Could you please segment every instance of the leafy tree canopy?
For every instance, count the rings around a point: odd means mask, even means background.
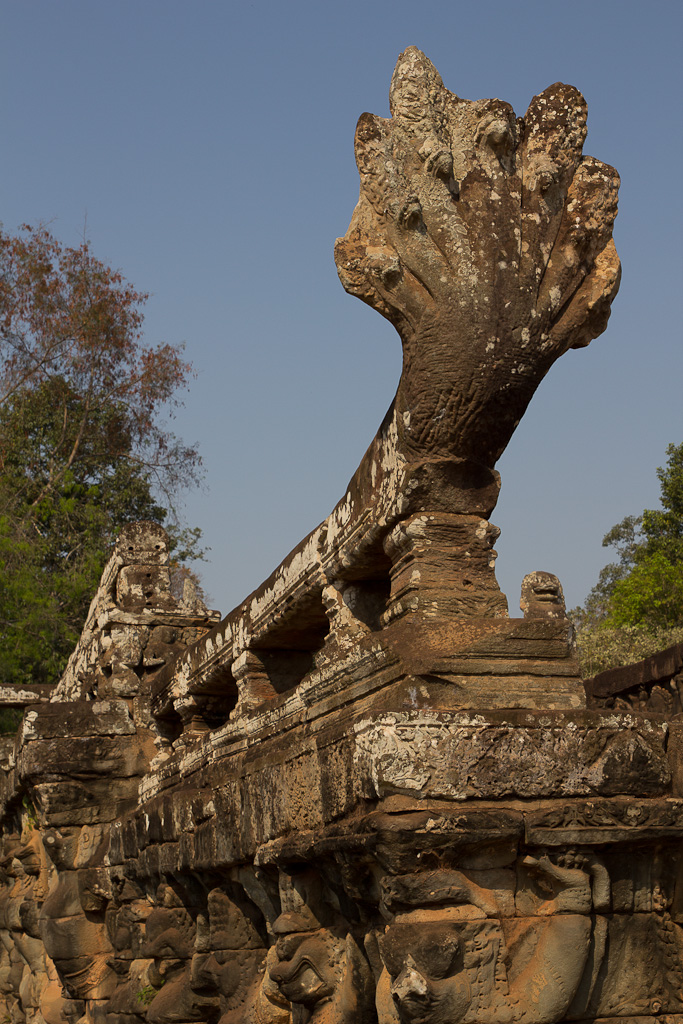
[[[596,671],[637,660],[666,646],[683,640],[683,444],[667,446],[667,465],[657,469],[661,492],[661,509],[647,509],[638,517],[628,516],[608,532],[603,540],[603,546],[615,548],[618,560],[604,567],[584,606],[571,613],[579,629],[579,648],[591,652],[591,668]]]
[[[195,449],[184,445],[160,423],[160,413],[176,404],[178,391],[186,386],[191,370],[177,345],[144,346],[142,336],[144,294],[135,291],[122,277],[94,257],[87,242],[75,248],[63,247],[45,228],[24,228],[19,236],[0,233],[0,681],[22,684],[55,681],[78,637],[100,575],[122,524],[148,518],[169,528],[177,559],[199,557],[199,530],[181,530],[175,511],[181,489],[197,482],[201,463]]]

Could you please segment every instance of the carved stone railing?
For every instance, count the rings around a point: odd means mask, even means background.
[[[399,57],[391,88],[391,120],[362,115],[355,138],[362,193],[348,231],[334,251],[343,285],[396,324],[405,361],[395,400],[338,506],[239,607],[218,623],[202,609],[173,605],[150,531],[141,558],[125,534],[106,573],[82,638],[51,704],[28,710],[5,783],[0,939],[0,987],[11,1021],[59,1024],[510,1024],[683,1022],[683,882],[679,852],[683,828],[683,734],[670,708],[597,707],[595,687],[586,698],[559,581],[548,572],[531,572],[522,583],[521,617],[510,618],[494,574],[496,528],[488,522],[500,487],[495,465],[544,374],[567,348],[585,345],[605,328],[620,268],[611,239],[618,180],[615,171],[582,154],[586,103],[574,89],[557,83],[533,100],[524,119],[499,100],[468,102],[448,92],[425,56],[412,47]]]

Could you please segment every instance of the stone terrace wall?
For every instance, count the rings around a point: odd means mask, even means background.
[[[355,138],[362,192],[347,234],[335,247],[342,284],[396,324],[405,353],[397,396],[338,506],[243,603],[222,620],[170,598],[163,533],[144,525],[123,533],[87,620],[83,637],[51,702],[31,705],[4,773],[0,914],[0,991],[7,1020],[21,1024],[514,1024],[683,1022],[683,764],[679,705],[626,699],[598,679],[583,687],[559,581],[548,572],[531,572],[522,584],[522,616],[511,618],[494,574],[496,528],[488,521],[500,487],[495,465],[541,379],[566,348],[584,346],[604,329],[620,277],[612,236],[618,178],[614,170],[583,154],[586,106],[579,92],[558,82],[533,100],[523,119],[501,100],[466,101],[449,92],[425,55],[410,47],[399,58],[391,86],[391,119],[362,115]]]

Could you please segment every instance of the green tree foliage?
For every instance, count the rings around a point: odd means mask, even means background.
[[[571,613],[578,627],[578,642],[588,675],[607,668],[634,662],[671,644],[683,641],[683,444],[667,446],[667,465],[657,470],[661,491],[661,509],[647,509],[638,517],[627,517],[609,531],[603,539],[603,546],[612,547],[618,552],[619,560],[604,567],[584,606]]]
[[[582,677],[589,678],[608,669],[632,664],[661,651],[674,644],[683,643],[683,626],[658,629],[641,625],[616,628],[606,627],[579,628],[577,635],[577,645]]]
[[[620,523],[611,528],[604,537],[602,543],[603,547],[613,547],[619,556],[617,561],[609,563],[600,572],[597,584],[592,588],[583,607],[576,608],[571,613],[577,626],[584,628],[593,628],[604,624],[610,610],[611,600],[616,584],[630,573],[635,563],[640,542],[641,517],[628,516]]]
[[[122,524],[147,518],[169,527],[180,557],[198,557],[199,531],[181,531],[173,508],[180,489],[197,481],[200,462],[195,450],[180,443],[159,421],[161,411],[173,406],[178,390],[186,385],[191,369],[176,346],[162,345],[150,349],[142,343],[142,306],[147,296],[132,289],[122,277],[94,257],[87,242],[76,248],[62,247],[45,229],[25,229],[20,236],[0,235],[0,681],[22,684],[55,681],[76,641],[103,568]]]

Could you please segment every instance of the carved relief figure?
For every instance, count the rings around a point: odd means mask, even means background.
[[[369,965],[342,915],[327,903],[321,881],[313,871],[290,876],[282,872],[280,885],[282,912],[274,923],[273,931],[277,938],[274,956],[268,970],[269,976],[292,1007],[292,1024],[371,1024],[374,1018],[374,985]]]
[[[584,976],[595,977],[604,951],[604,921],[595,924],[594,911],[607,908],[606,874],[596,860],[570,858],[571,868],[562,856],[555,862],[545,855],[538,858],[527,856],[518,864],[516,875],[510,870],[482,872],[477,883],[460,871],[436,871],[384,879],[385,904],[394,910],[394,918],[378,941],[385,970],[376,988],[379,1021],[399,1021],[403,1024],[457,1024],[461,1021],[491,1024],[555,1024],[563,1018],[582,987],[591,988]],[[488,879],[489,887],[480,885]]]

